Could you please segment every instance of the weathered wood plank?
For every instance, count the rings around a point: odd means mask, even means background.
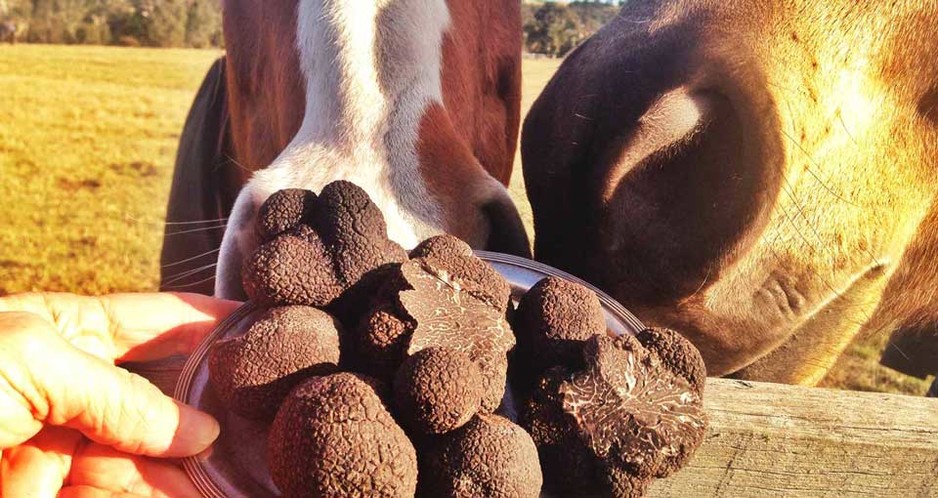
[[[705,396],[705,405],[711,418],[710,433],[690,464],[677,475],[654,483],[649,496],[714,497],[847,497],[851,496],[938,497],[938,400],[884,394],[852,392],[727,380],[710,379]]]

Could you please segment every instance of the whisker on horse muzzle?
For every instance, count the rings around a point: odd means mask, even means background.
[[[203,227],[194,229],[184,230],[173,232],[166,232],[163,236],[168,237],[188,234],[224,229],[227,227],[227,223],[226,223],[215,226]]]
[[[189,277],[191,277],[207,270],[213,269],[217,266],[217,262],[212,264],[206,265],[193,269],[184,271],[174,275],[169,276],[164,283],[164,288],[169,288],[171,285],[184,280]],[[192,286],[197,284],[188,284]]]
[[[187,284],[183,284],[175,286],[164,286],[164,289],[169,291],[178,290],[182,290],[187,289],[198,286],[213,281],[216,277],[214,275],[192,283]]]
[[[182,221],[174,221],[154,222],[147,221],[127,216],[126,220],[134,223],[143,224],[148,224],[156,226],[189,226],[213,223],[227,223],[228,219],[227,217],[214,219],[204,220]]]
[[[209,255],[214,254],[220,252],[220,248],[216,248],[202,253],[198,255],[175,262],[162,265],[161,268],[165,269],[174,267],[197,260]]]

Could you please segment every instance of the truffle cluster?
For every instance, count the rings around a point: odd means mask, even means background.
[[[387,238],[384,218],[363,190],[348,182],[334,182],[317,194],[302,190],[283,190],[270,197],[259,210],[256,229],[261,245],[243,266],[244,287],[254,305],[266,310],[244,335],[215,343],[209,353],[209,372],[215,393],[234,414],[271,424],[268,448],[271,477],[285,497],[356,496],[407,497],[538,497],[542,489],[565,497],[579,493],[639,497],[650,478],[666,476],[684,463],[702,439],[705,422],[700,403],[705,375],[698,351],[676,333],[654,329],[635,337],[607,337],[603,310],[594,292],[563,279],[545,278],[524,295],[515,311],[510,284],[460,240],[447,235],[430,238],[408,253]],[[523,407],[519,424],[505,417],[508,405]]]
[[[684,465],[702,441],[707,421],[701,405],[706,374],[703,359],[691,343],[674,331],[663,329],[648,329],[635,336],[612,336],[607,334],[600,303],[596,295],[583,287],[563,279],[547,278],[535,285],[521,300],[516,318],[519,341],[517,356],[519,387],[527,393],[520,423],[535,440],[545,477],[544,490],[559,496],[601,496],[624,497],[641,496],[652,479],[666,477]],[[534,387],[527,382],[536,378]]]

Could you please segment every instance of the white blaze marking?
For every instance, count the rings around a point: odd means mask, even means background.
[[[449,12],[444,0],[301,0],[298,8],[297,41],[306,88],[306,108],[301,128],[286,149],[269,167],[256,173],[237,199],[219,257],[216,296],[231,295],[230,282],[240,280],[222,277],[240,270],[240,257],[253,249],[253,210],[242,205],[258,206],[272,193],[285,188],[303,188],[319,192],[327,183],[344,178],[363,188],[386,216],[389,237],[409,249],[424,238],[442,231],[442,215],[421,177],[416,148],[421,120],[428,105],[442,102],[441,67],[443,35],[450,23]]]

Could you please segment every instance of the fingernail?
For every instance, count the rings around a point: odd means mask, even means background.
[[[168,452],[177,457],[196,455],[209,447],[217,438],[220,432],[220,425],[211,415],[184,404],[176,402],[180,409],[179,416],[180,416],[179,425],[172,446]]]

